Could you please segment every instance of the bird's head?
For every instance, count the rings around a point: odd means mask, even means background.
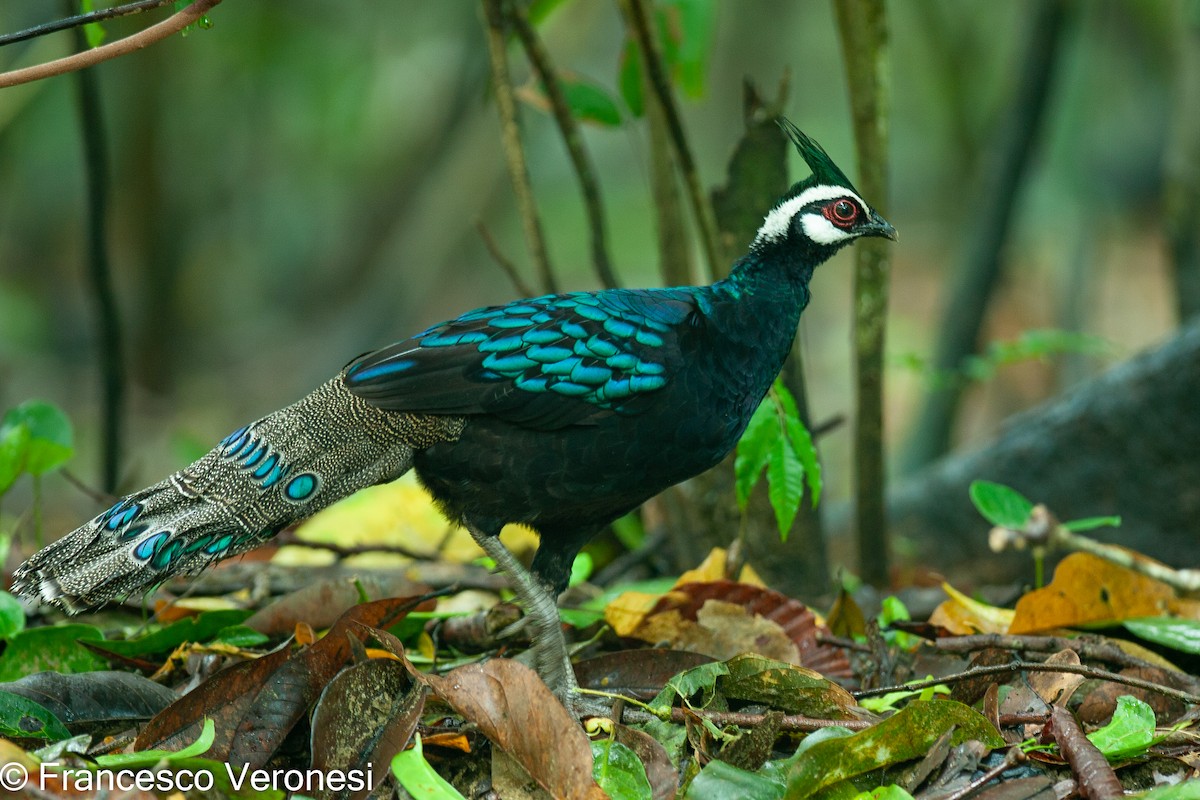
[[[807,251],[814,262],[823,261],[840,248],[860,237],[873,236],[896,240],[896,230],[864,201],[850,181],[819,144],[786,120],[781,120],[780,124],[812,171],[811,177],[794,185],[767,215],[752,245],[760,251],[780,245]]]

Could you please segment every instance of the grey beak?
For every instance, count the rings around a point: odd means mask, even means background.
[[[872,211],[870,220],[859,227],[862,236],[873,236],[885,238],[894,241],[898,241],[898,234],[895,228],[878,214]]]

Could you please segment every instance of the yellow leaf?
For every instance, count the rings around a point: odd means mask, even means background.
[[[960,592],[947,583],[943,583],[942,588],[950,598],[938,606],[930,617],[930,623],[945,628],[955,635],[968,635],[978,633],[1003,633],[1008,631],[1014,615],[1012,610],[996,607],[974,600]]]
[[[1053,580],[1048,586],[1025,594],[1016,604],[1015,615],[1008,632],[1014,634],[1034,633],[1054,628],[1114,623],[1125,619],[1165,615],[1176,597],[1174,591],[1167,585],[1126,568],[1085,553],[1072,553],[1064,558],[1056,568]]]

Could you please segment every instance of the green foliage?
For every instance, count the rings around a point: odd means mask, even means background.
[[[1200,621],[1181,618],[1163,617],[1146,618],[1125,620],[1122,624],[1133,634],[1144,640],[1182,652],[1194,655],[1200,655]]]
[[[737,447],[735,461],[735,486],[739,508],[745,513],[751,493],[765,470],[768,483],[768,497],[774,511],[781,538],[786,539],[795,517],[807,483],[815,507],[819,501],[822,487],[821,471],[814,444],[808,431],[801,422],[795,400],[778,379],[767,397],[753,415]]]
[[[185,37],[190,33],[198,28],[209,29],[214,25],[207,14],[200,16],[198,21],[187,26],[181,31],[181,35]],[[174,11],[177,13],[183,10],[192,4],[193,0],[175,0],[174,5]]]
[[[966,357],[956,369],[936,370],[925,357],[912,353],[904,354],[893,358],[893,363],[924,374],[932,388],[942,388],[969,381],[985,381],[991,379],[1004,366],[1031,360],[1043,360],[1052,356],[1068,354],[1101,355],[1112,352],[1113,346],[1105,339],[1093,335],[1054,329],[1028,330],[1013,340],[991,342],[984,354]]]
[[[593,778],[610,797],[622,800],[650,800],[652,792],[644,765],[632,749],[609,738],[591,741],[593,760]]]
[[[0,682],[13,681],[37,672],[52,671],[63,673],[86,672],[105,669],[106,663],[79,643],[85,639],[99,643],[103,640],[103,632],[93,625],[70,623],[24,630],[11,636],[7,641],[0,659]]]
[[[591,555],[586,552],[581,552],[573,559],[569,581],[569,586],[576,586],[587,581],[594,571],[594,561]]]
[[[0,590],[0,641],[6,640],[23,630],[25,626],[25,617],[22,605],[14,596],[7,592]]]
[[[6,412],[0,424],[0,443],[19,442],[21,435],[11,433],[17,429],[26,429],[28,438],[23,447],[16,445],[14,451],[5,450],[5,455],[16,458],[18,471],[40,476],[58,469],[73,456],[73,433],[71,425],[65,414],[55,406],[44,401],[30,400]],[[12,470],[13,464],[0,465],[0,475],[6,475]]]
[[[616,102],[606,89],[594,82],[578,77],[561,77],[560,83],[568,106],[575,117],[580,120],[608,127],[619,127],[623,119]]]
[[[949,696],[952,690],[945,684],[936,684],[936,685],[918,690],[898,690],[875,697],[863,698],[860,704],[864,708],[877,713],[898,711],[905,701],[914,700],[929,701],[934,699],[938,694]]]
[[[251,611],[220,609],[204,612],[197,616],[184,618],[138,638],[118,641],[105,641],[102,646],[104,650],[129,658],[143,657],[158,653],[168,652],[186,642],[204,642],[232,626],[238,625],[250,616]]]
[[[1020,531],[1028,524],[1034,505],[1028,498],[1010,487],[990,481],[977,480],[972,482],[969,488],[970,497],[978,512],[994,525]],[[1073,532],[1080,532],[1108,526],[1119,527],[1122,521],[1120,516],[1098,516],[1059,523],[1064,528]]]
[[[391,765],[392,772],[408,794],[416,800],[466,800],[459,792],[436,772],[424,757],[420,734],[416,734],[413,748],[398,753],[393,759]]]
[[[147,750],[136,752],[111,754],[98,756],[95,760],[97,768],[112,770],[148,768],[163,762],[178,762],[201,755],[211,748],[215,740],[215,724],[212,718],[205,718],[201,733],[193,743],[177,751],[165,750]]]
[[[71,734],[55,714],[34,701],[20,695],[0,690],[0,736],[21,739],[25,738],[58,741],[69,738]]]
[[[107,35],[103,26],[96,22],[92,22],[83,26],[83,30],[86,41],[89,48],[94,48],[102,44]],[[94,11],[94,4],[93,0],[80,0],[80,14],[86,14]]]
[[[20,476],[23,470],[31,436],[28,428],[22,425],[11,427],[0,425],[0,496],[7,492]]]
[[[1125,695],[1117,698],[1117,705],[1110,723],[1089,734],[1087,738],[1112,762],[1144,755],[1149,747],[1167,738],[1156,733],[1156,719],[1153,710],[1144,702],[1131,696]]]
[[[1016,530],[1022,530],[1028,523],[1034,504],[1018,492],[1004,485],[988,481],[977,480],[972,482],[969,488],[970,497],[977,510],[993,525]]]
[[[716,11],[714,0],[667,0],[653,4],[659,40],[670,78],[686,96],[694,99],[703,96],[706,89],[706,78],[714,37]],[[631,37],[626,40],[620,56],[618,71],[618,85],[621,96],[634,117],[641,117],[644,113],[642,62],[635,43]]]
[[[1073,532],[1080,532],[1094,529],[1102,527],[1119,527],[1121,524],[1121,516],[1110,516],[1090,517],[1061,523],[1064,528]]]
[[[748,771],[719,760],[713,760],[708,763],[689,784],[685,796],[685,800],[702,800],[719,797],[732,798],[741,798],[745,800],[781,800],[787,785],[784,776],[766,772],[758,773]]]

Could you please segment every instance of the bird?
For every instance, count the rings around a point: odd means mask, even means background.
[[[154,587],[172,575],[187,574],[254,548],[284,528],[365,487],[392,480],[413,469],[447,518],[464,526],[510,580],[531,629],[534,667],[558,698],[568,704],[580,701],[556,606],[576,554],[603,527],[667,488],[715,466],[732,450],[778,374],[790,350],[815,269],[841,248],[862,237],[896,238],[895,228],[870,207],[822,146],[782,117],[780,124],[811,171],[770,208],[752,242],[725,278],[709,285],[550,294],[474,310],[353,360],[306,398],[231,432],[201,459],[150,487],[128,495],[74,531],[32,555],[14,574],[13,592],[75,614]],[[500,529],[513,522],[538,532],[539,545],[528,569],[499,540]]]

